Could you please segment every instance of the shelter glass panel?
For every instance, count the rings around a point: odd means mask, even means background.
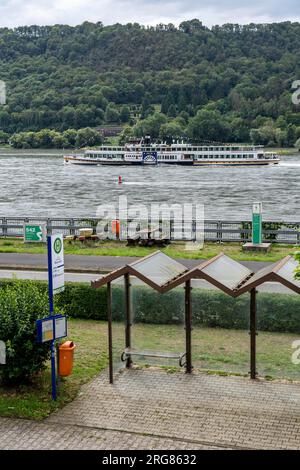
[[[294,259],[289,259],[277,272],[277,274],[286,280],[299,287],[300,289],[300,280],[296,280],[295,277],[295,271],[298,266],[298,262]]]
[[[224,255],[218,258],[210,264],[202,269],[203,272],[224,285],[229,288],[232,289],[238,285],[239,283],[250,275],[251,275],[251,271],[247,268],[241,264]]]
[[[121,357],[124,350],[125,344],[125,295],[124,278],[122,277],[111,283],[112,297],[112,332],[113,342],[112,340],[113,348],[113,365],[114,375],[116,375],[120,370],[124,368],[124,362],[122,362]]]
[[[186,267],[162,253],[158,251],[155,255],[140,261],[132,266],[135,270],[159,286],[162,286],[178,276],[184,273],[188,269]]]
[[[257,322],[258,326],[257,347],[257,375],[269,379],[283,379],[300,380],[300,296],[278,283],[264,283],[259,289],[257,296]]]
[[[131,288],[131,311],[132,329],[131,340],[132,348],[137,354],[131,357],[134,364],[145,365],[153,365],[179,367],[179,359],[185,352],[185,332],[184,328],[185,314],[185,291],[183,287],[176,288],[164,294],[159,293],[132,275],[130,278]]]
[[[248,293],[243,295],[238,298],[233,298],[212,286],[212,285],[205,281],[196,279],[192,281],[192,318],[193,322],[192,341],[192,363],[195,369],[202,369],[210,371],[233,373],[247,375],[250,369],[250,348],[249,325],[250,297]]]

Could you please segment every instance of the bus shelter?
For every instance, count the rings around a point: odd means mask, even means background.
[[[122,351],[122,359],[128,369],[132,366],[134,356],[141,355],[153,357],[159,356],[177,358],[180,366],[184,366],[187,373],[191,373],[192,369],[192,304],[191,300],[192,292],[191,281],[195,279],[202,279],[231,297],[236,297],[249,292],[250,298],[249,322],[250,326],[250,379],[255,379],[257,374],[256,367],[257,304],[256,306],[257,287],[266,282],[274,282],[279,283],[296,293],[300,295],[300,281],[294,279],[294,275],[297,263],[293,257],[289,256],[255,273],[240,263],[221,253],[212,259],[204,261],[191,270],[162,252],[158,251],[135,262],[124,266],[92,282],[92,287],[97,288],[107,285],[108,340],[109,356],[109,379],[113,384],[113,342],[112,319],[112,283],[120,278],[124,279],[124,295],[123,299],[125,315],[124,328],[124,347]],[[132,348],[132,313],[130,297],[131,285],[131,278],[136,278],[159,293],[164,294],[180,286],[184,286],[184,318],[185,340],[185,351],[176,353],[160,353],[153,351],[140,351]]]

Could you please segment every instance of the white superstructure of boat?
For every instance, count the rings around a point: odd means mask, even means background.
[[[128,144],[119,147],[115,146],[102,146],[95,150],[86,150],[82,155],[65,155],[64,158],[65,163],[85,165],[154,165],[169,164],[203,166],[220,165],[226,166],[233,165],[245,165],[243,166],[278,164],[280,160],[279,156],[273,153],[267,152],[261,146],[231,145],[204,145],[202,146],[184,143],[162,144]]]

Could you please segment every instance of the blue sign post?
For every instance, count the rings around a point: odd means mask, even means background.
[[[47,239],[48,263],[48,284],[49,304],[49,308],[50,316],[53,316],[54,312],[53,289],[53,284],[52,261],[52,255],[51,250],[52,252],[51,241],[51,236],[48,236]],[[56,381],[55,358],[55,326],[53,321],[53,337],[51,341],[51,371],[52,393],[52,398],[55,402],[57,398]]]
[[[51,366],[52,388],[52,399],[56,400],[57,396],[56,383],[55,346],[55,340],[67,336],[67,332],[66,317],[62,315],[54,315],[54,295],[64,290],[64,263],[63,240],[63,234],[56,234],[47,237],[48,259],[48,282],[49,304],[49,317],[37,321],[38,339],[39,342],[51,342]]]

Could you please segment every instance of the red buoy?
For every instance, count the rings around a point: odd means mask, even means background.
[[[118,179],[118,184],[122,184],[122,176],[119,176]]]

